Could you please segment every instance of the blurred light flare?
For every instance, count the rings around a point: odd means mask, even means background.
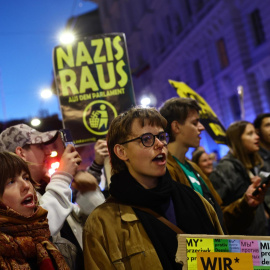
[[[58,156],[58,155],[57,151],[52,151],[50,155],[50,157],[54,157]]]
[[[65,31],[61,33],[59,37],[60,42],[63,44],[70,44],[75,41],[75,37],[74,33],[73,33],[70,31]]]
[[[141,104],[144,108],[148,106],[149,106],[150,102],[151,104],[151,99],[148,97],[143,97],[141,100]]]
[[[40,94],[43,99],[47,99],[51,97],[52,95],[52,90],[48,88],[49,89],[43,89]]]
[[[55,173],[58,168],[59,168],[60,164],[59,162],[53,162],[51,165],[51,167],[48,171],[48,172],[51,177],[53,173]]]
[[[37,118],[35,118],[31,120],[31,125],[35,127],[40,125],[41,124],[41,120]]]

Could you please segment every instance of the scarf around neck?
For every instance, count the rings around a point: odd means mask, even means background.
[[[109,191],[112,196],[118,199],[123,203],[136,205],[151,208],[155,208],[162,204],[166,203],[169,200],[172,189],[172,184],[168,181],[166,181],[166,177],[159,177],[158,183],[156,187],[152,189],[146,189],[132,177],[128,170],[126,170],[114,175],[111,178],[111,182]]]
[[[131,175],[128,170],[115,174],[111,178],[111,182],[109,191],[112,197],[116,198],[119,201],[124,204],[145,207],[152,209],[162,215],[164,214],[161,206],[172,200],[173,202],[177,224],[185,233],[208,234],[216,234],[217,232],[209,218],[205,208],[199,196],[191,188],[177,182],[173,181],[168,171],[163,176],[159,177],[157,186],[152,189],[146,189],[135,180]]]
[[[127,170],[112,176],[109,191],[112,197],[122,204],[145,207],[157,212],[166,218],[163,206],[172,200],[177,224],[185,233],[198,234],[217,234],[217,230],[215,229],[208,216],[205,208],[199,196],[190,188],[172,180],[168,170],[164,176],[159,177],[157,186],[152,189],[146,189],[135,180]],[[175,232],[152,215],[137,208],[133,207],[135,213],[141,222],[154,247],[164,269],[169,270],[175,270],[182,269],[182,265],[175,263],[175,256],[178,245]]]
[[[50,234],[47,217],[47,210],[46,210],[39,206],[33,215],[29,217],[25,217],[0,202],[0,261],[1,269],[40,269],[44,270],[59,269],[64,270],[69,269],[64,258],[58,250],[49,240]]]

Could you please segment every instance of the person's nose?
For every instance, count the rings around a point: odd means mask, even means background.
[[[28,191],[30,188],[30,182],[25,180],[21,179],[20,183],[22,192]]]
[[[200,123],[202,122],[199,122],[198,127],[199,131],[201,131],[205,130],[205,127]]]
[[[163,142],[156,137],[155,138],[155,148],[158,148],[156,149],[161,148],[162,148],[167,145],[165,142]]]
[[[45,145],[43,147],[44,154],[47,156],[50,156],[51,155],[51,151],[50,147],[49,147]]]

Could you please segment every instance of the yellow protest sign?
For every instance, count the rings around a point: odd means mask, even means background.
[[[220,253],[216,252],[204,253],[199,252],[198,254],[197,252],[197,265],[195,269],[200,270],[253,270],[253,266],[252,255],[251,253],[234,253],[224,252]]]
[[[202,97],[187,85],[183,82],[179,82],[171,80],[169,80],[169,84],[170,83],[172,87],[174,87],[179,97],[186,98],[191,98],[196,100],[200,106],[201,107],[200,116],[201,122],[204,126],[206,130],[216,143],[220,143],[225,144],[225,129],[223,126],[215,113],[203,97]]]
[[[91,143],[106,137],[110,124],[117,115],[135,105],[135,100],[128,58],[125,35],[122,33],[110,33],[86,37],[71,44],[58,46],[54,50],[54,68],[56,84],[63,118],[63,124],[65,128],[70,130],[75,144],[80,145]]]
[[[178,247],[176,255],[176,262],[181,264],[183,270],[260,270],[270,270],[270,241],[268,236],[255,236],[233,235],[202,235],[181,234],[177,235],[178,243]]]

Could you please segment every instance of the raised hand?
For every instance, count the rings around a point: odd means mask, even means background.
[[[109,155],[108,151],[107,142],[105,140],[101,140],[101,139],[97,141],[94,147],[95,153],[95,157],[94,161],[99,165],[104,165],[104,159]]]
[[[77,169],[79,165],[82,160],[79,154],[76,150],[74,146],[68,144],[62,156],[60,161],[60,165],[58,169],[58,172],[65,172],[70,174],[73,176],[75,176]]]

